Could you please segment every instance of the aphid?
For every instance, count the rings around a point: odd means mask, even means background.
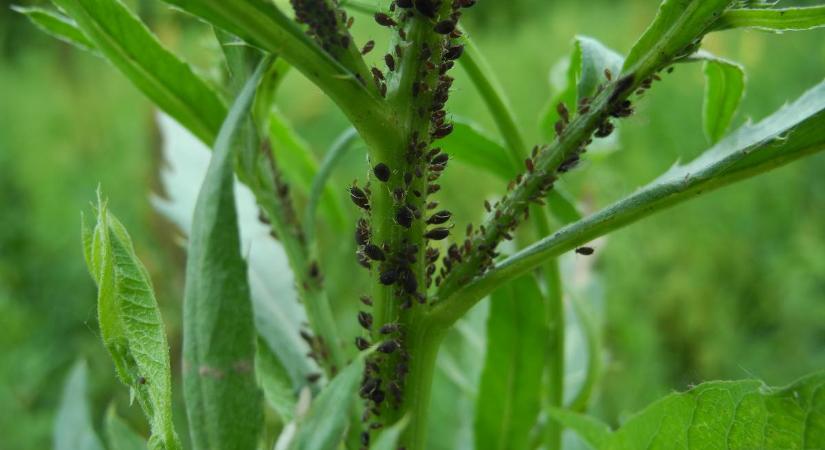
[[[361,296],[360,299],[361,303],[362,303],[367,306],[372,306],[373,304],[371,297],[364,295],[365,296]]]
[[[356,337],[355,342],[357,348],[362,351],[365,350],[371,346],[370,342],[364,338],[359,336],[360,337]]]
[[[430,163],[434,165],[438,165],[446,163],[449,159],[449,155],[445,153],[442,153],[435,156],[435,157],[430,160]]]
[[[442,227],[438,227],[428,231],[424,236],[425,238],[433,240],[442,240],[448,237],[450,233],[448,228]]]
[[[605,79],[606,77],[607,81],[612,81],[613,77],[612,71],[608,68],[605,68],[604,71]]]
[[[383,163],[379,163],[372,169],[375,175],[381,182],[386,182],[390,179],[391,173],[390,167]]]
[[[426,209],[431,210],[437,208],[439,204],[439,202],[435,201],[431,202],[430,202],[426,205]]]
[[[429,194],[433,194],[437,192],[441,189],[441,185],[437,184],[430,184],[429,186],[428,184],[427,193]]]
[[[444,138],[453,132],[453,125],[449,123],[442,125],[436,129],[433,133],[433,138],[438,139]]]
[[[363,397],[367,397],[376,389],[380,386],[380,380],[375,378],[366,378],[362,384],[359,390],[359,395]]]
[[[383,424],[382,424],[379,422],[373,422],[375,423],[371,423],[369,427],[372,430],[377,430],[383,428]]]
[[[319,373],[310,373],[306,375],[306,380],[310,383],[315,383],[321,378],[321,374]]]
[[[359,207],[366,210],[370,210],[369,202],[368,198],[365,192],[360,188],[354,185],[349,188],[350,192],[350,197],[354,204]]]
[[[452,213],[446,210],[442,210],[435,213],[427,219],[426,223],[432,225],[439,225],[445,223],[451,219]]]
[[[460,45],[455,45],[457,46],[452,46],[447,49],[444,55],[444,60],[456,60],[460,58],[464,51],[464,47]]]
[[[609,136],[613,132],[615,127],[609,120],[604,120],[599,126],[596,132],[595,131],[595,136],[599,138],[604,138]]]
[[[592,255],[594,253],[594,249],[592,247],[588,247],[584,246],[586,247],[580,247],[575,250],[575,253],[586,256]]]
[[[412,224],[413,218],[413,214],[409,207],[404,205],[399,208],[396,212],[395,217],[395,221],[400,225],[405,228],[410,228]]]
[[[484,203],[484,207],[487,212],[490,213],[492,210],[490,203],[488,200],[485,200]]]
[[[388,15],[384,13],[379,13],[374,14],[374,20],[380,25],[388,27],[392,27],[398,24]]]
[[[352,27],[354,23],[354,17],[349,17],[346,23],[346,27],[349,29],[352,28]],[[348,47],[348,41],[346,46],[345,44],[344,47]],[[345,39],[347,38],[349,37],[345,37]]]
[[[377,261],[385,261],[385,255],[381,248],[374,244],[371,243],[364,246],[363,250],[366,255],[371,259]]]
[[[559,115],[565,122],[569,122],[570,118],[569,112],[566,106],[563,102],[560,102],[557,106],[557,111]]]
[[[416,10],[423,15],[429,18],[434,19],[437,13],[437,6],[434,0],[415,0],[414,3]]]
[[[632,87],[635,79],[635,75],[631,74],[620,79],[616,82],[616,86],[609,99],[608,102],[612,104],[616,102],[628,89]]]
[[[379,333],[384,334],[391,334],[399,331],[400,327],[401,326],[397,323],[388,323],[384,325],[379,329]]]
[[[529,158],[528,158],[526,159],[525,160],[525,165],[527,169],[528,172],[533,173],[535,168],[533,160]]]
[[[398,274],[396,270],[392,269],[387,269],[381,273],[379,277],[379,281],[384,285],[391,285],[396,282],[398,278]]]
[[[561,136],[564,132],[565,128],[565,124],[563,120],[558,120],[554,125],[554,129],[557,136]]]
[[[320,273],[320,269],[318,264],[317,261],[312,261],[309,266],[308,273],[311,278],[315,278],[319,277]]]
[[[418,287],[418,283],[417,279],[414,273],[408,269],[403,272],[400,280],[403,288],[407,293],[412,294],[417,292]]]
[[[137,381],[139,385],[145,385],[147,382],[146,378],[142,376],[140,376]]]
[[[413,0],[396,0],[396,4],[398,7],[407,9],[413,7]]]
[[[373,67],[372,66],[371,71],[376,81],[381,81],[385,79],[383,72],[377,68]]]
[[[358,222],[355,232],[355,238],[356,244],[360,246],[365,245],[368,243],[370,236],[370,232],[368,223],[365,219],[361,218]]]
[[[439,22],[434,26],[434,32],[444,35],[452,33],[456,28],[456,23],[452,20],[443,20]]]
[[[367,312],[360,311],[358,315],[358,321],[361,326],[366,329],[370,330],[373,322],[373,318],[371,314]]]
[[[394,57],[390,54],[389,53],[385,55],[385,62],[387,66],[390,71],[395,71],[396,66]]]
[[[360,441],[362,446],[368,447],[370,442],[370,436],[369,432],[365,431],[362,431],[360,435]]]
[[[397,341],[391,340],[382,343],[378,346],[377,350],[382,353],[391,354],[395,352],[400,346]]]
[[[385,392],[380,389],[376,389],[370,394],[370,399],[374,402],[379,405],[384,401],[385,397]]]
[[[362,252],[356,252],[356,253],[358,264],[367,269],[371,269],[371,264],[369,258]]]

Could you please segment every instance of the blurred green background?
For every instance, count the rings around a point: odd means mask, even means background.
[[[174,349],[177,353],[183,258],[174,227],[154,212],[147,198],[158,189],[157,172],[162,160],[152,106],[104,61],[47,37],[9,9],[9,0],[0,0],[0,353],[0,449],[41,449],[50,447],[51,422],[67,368],[80,355],[90,360],[97,418],[115,392],[119,402],[127,402],[126,393],[116,383],[96,328],[94,287],[84,267],[79,244],[79,212],[87,208],[99,183],[109,197],[111,207],[131,231],[139,254],[152,274]],[[825,365],[825,155],[820,155],[665,212],[610,236],[596,266],[604,286],[606,369],[594,408],[595,413],[613,423],[664,394],[708,379],[756,377],[780,385]],[[464,23],[497,72],[530,142],[540,142],[536,119],[551,94],[547,77],[554,64],[567,54],[575,34],[589,35],[625,53],[655,13],[657,1],[481,0]],[[623,123],[620,151],[586,164],[568,177],[569,186],[586,210],[593,210],[651,180],[679,159],[691,159],[708,146],[701,130],[702,73],[699,65],[680,67],[639,104],[638,114]],[[762,118],[825,77],[825,31],[778,35],[747,31],[710,35],[705,48],[747,66],[748,90],[736,123]],[[217,54],[208,29],[153,0],[130,3],[173,50],[216,79]],[[321,93],[293,72],[278,104],[320,156],[346,122]],[[501,190],[498,182],[457,164],[448,169],[441,198],[456,211],[459,224],[479,218],[481,197]],[[450,107],[455,114],[475,120],[495,135],[490,117],[459,68]],[[354,154],[334,183],[341,187],[358,174],[363,158]],[[362,15],[354,26],[357,38],[382,36]],[[352,265],[338,264],[340,281]],[[355,323],[348,315],[340,320],[349,328]],[[479,182],[468,186],[468,176]]]

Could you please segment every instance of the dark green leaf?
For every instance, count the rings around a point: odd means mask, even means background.
[[[705,61],[704,70],[706,84],[703,108],[703,128],[708,139],[713,143],[718,142],[728,130],[745,92],[745,75],[744,68],[737,63],[713,56],[705,52],[701,52],[697,56]]]
[[[298,424],[298,430],[290,447],[291,450],[332,450],[338,447],[344,436],[351,414],[351,408],[356,398],[355,394],[362,378],[367,352],[360,355],[334,378],[321,392],[311,405],[306,417],[302,418]]]
[[[226,114],[226,109],[215,92],[184,63],[162,46],[151,32],[118,0],[52,0],[77,22],[80,29],[103,55],[160,108],[186,127],[207,144],[212,144]]]
[[[778,9],[732,9],[725,12],[713,26],[712,31],[719,31],[737,28],[751,28],[773,32],[796,31],[808,30],[825,26],[825,5],[820,6]]]
[[[26,7],[12,6],[13,10],[25,15],[35,25],[45,32],[60,40],[76,46],[84,50],[96,53],[95,45],[89,40],[71,19],[57,12],[35,7]]]
[[[702,37],[720,16],[735,0],[664,0],[654,21],[631,50],[624,64],[622,72],[625,75],[637,75],[637,82],[639,76],[646,77],[666,62],[684,55],[692,54]]]
[[[146,450],[147,446],[145,439],[134,431],[126,422],[117,415],[113,404],[109,409],[106,416],[104,425],[106,438],[109,450]]]
[[[607,439],[599,448],[607,450],[665,449],[708,450],[749,449],[816,449],[825,447],[825,373],[818,373],[801,379],[784,388],[770,388],[755,380],[704,383],[687,392],[668,395],[633,417]],[[590,419],[574,418],[568,413],[557,416],[589,440],[594,434],[603,439],[603,431]]]
[[[543,353],[546,348],[547,330],[542,294],[533,275],[526,275],[495,291],[492,295],[487,331],[488,344],[484,370],[482,374],[476,410],[475,433],[476,450],[499,450],[528,448],[528,437],[537,420],[541,401],[540,393],[544,362]]]
[[[74,365],[66,379],[60,404],[55,420],[54,428],[53,445],[54,450],[103,450],[103,446],[94,430],[91,420],[89,403],[87,397],[87,367],[85,361],[80,360]]]
[[[512,179],[515,175],[507,153],[503,146],[487,136],[469,121],[457,117],[453,122],[454,130],[448,137],[438,142],[443,150],[458,161],[497,175],[504,180]]]
[[[194,447],[201,449],[256,449],[262,421],[261,393],[255,380],[254,367],[256,336],[245,261],[242,257],[233,186],[234,177],[232,152],[237,134],[248,115],[257,85],[267,62],[262,62],[238,96],[218,136],[207,173],[196,203],[188,250],[184,306],[184,384],[190,430]]]
[[[102,340],[113,360],[118,377],[128,386],[147,416],[151,426],[152,435],[150,441],[152,448],[178,449],[180,445],[172,421],[171,372],[169,358],[169,349],[162,320],[147,271],[136,255],[130,238],[125,228],[107,209],[106,203],[98,192],[97,222],[93,232],[83,222],[83,244],[89,270],[98,287],[98,316]]]

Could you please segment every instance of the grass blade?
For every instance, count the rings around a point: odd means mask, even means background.
[[[87,397],[87,367],[85,361],[80,360],[74,365],[66,379],[60,404],[54,424],[54,441],[53,446],[54,450],[103,450],[103,446],[94,430],[91,420],[89,403]]]
[[[193,447],[205,449],[255,449],[262,422],[261,394],[254,376],[254,362],[256,337],[246,264],[241,255],[239,232],[233,187],[233,144],[251,106],[256,88],[267,62],[262,62],[237,98],[217,138],[211,161],[196,204],[188,249],[184,309],[184,388]]]
[[[125,75],[130,81],[160,108],[190,130],[207,144],[212,144],[226,114],[226,107],[210,86],[195,74],[190,67],[168,51],[134,14],[118,0],[53,0],[55,4],[67,12],[76,22],[83,33],[107,59]]]

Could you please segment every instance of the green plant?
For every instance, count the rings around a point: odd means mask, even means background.
[[[586,382],[570,404],[564,404],[564,306],[557,257],[566,252],[591,254],[590,241],[669,206],[825,149],[825,83],[766,119],[725,136],[744,91],[743,68],[699,49],[705,34],[743,27],[785,32],[825,25],[825,6],[779,9],[763,2],[723,0],[664,0],[652,24],[625,58],[591,38],[577,38],[563,85],[541,119],[549,144],[529,148],[483,55],[457,25],[458,17],[475,1],[396,0],[387,11],[354,1],[292,0],[298,23],[269,1],[168,0],[172,4],[214,25],[230,73],[224,90],[232,105],[169,51],[118,0],[53,0],[66,14],[36,9],[19,9],[44,29],[108,59],[165,112],[214,150],[190,225],[184,312],[184,387],[192,445],[196,448],[255,448],[265,439],[263,398],[282,419],[281,445],[304,449],[378,447],[425,448],[436,357],[446,335],[483,297],[491,296],[487,351],[475,413],[476,448],[560,448],[562,426],[571,427],[597,448],[818,448],[825,440],[821,374],[802,379],[786,389],[770,390],[753,381],[704,384],[686,393],[667,396],[614,432],[584,415],[598,375],[598,333],[587,325],[591,359]],[[703,62],[707,80],[703,129],[714,147],[692,163],[676,167],[636,193],[584,218],[562,189],[560,178],[576,167],[594,140],[605,142],[638,101],[676,65]],[[127,233],[99,199],[94,230],[83,231],[87,263],[99,289],[98,306],[102,337],[118,372],[150,419],[152,448],[181,448],[172,422],[169,355],[149,278],[134,253]],[[355,229],[360,264],[369,267],[371,290],[357,319],[364,328],[354,345],[345,345],[328,300],[338,295],[326,289],[321,267],[330,250],[320,247],[315,231],[318,212],[339,231],[347,221],[327,178],[358,135],[366,145],[369,162],[367,182],[349,187],[349,198],[363,211]],[[235,176],[250,190],[287,257],[308,322],[301,334],[309,346],[311,361],[287,347],[297,334],[267,321],[250,292],[233,190]],[[351,123],[317,170],[271,108],[280,81],[290,66],[298,70],[338,105]],[[440,187],[435,181],[452,157],[512,181],[509,190],[487,207],[487,219],[450,245],[441,244],[453,234],[450,213],[430,205]],[[505,145],[501,147],[465,122],[448,120],[444,108],[453,80],[448,74],[455,61],[462,65],[491,111]],[[356,47],[344,8],[368,14],[393,30],[384,70],[370,69],[362,56],[374,43]],[[133,438],[116,419],[107,422],[110,444]],[[88,448],[101,445],[84,424],[68,428]],[[298,185],[308,197],[303,214],[297,214],[290,185]],[[516,250],[499,255],[501,242],[514,239]],[[315,398],[308,406],[295,396],[300,390]],[[82,385],[79,368],[69,382]]]

